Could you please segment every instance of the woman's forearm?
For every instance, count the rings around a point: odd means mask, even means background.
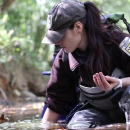
[[[125,87],[130,86],[130,77],[128,77],[120,79],[122,80],[122,86]]]
[[[47,108],[42,120],[44,122],[57,122],[57,121],[60,116],[60,114],[59,114],[48,108]]]

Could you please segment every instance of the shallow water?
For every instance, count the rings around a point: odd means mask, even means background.
[[[32,103],[16,104],[12,106],[4,106],[0,105],[0,110],[1,114],[4,113],[6,119],[8,119],[8,122],[1,123],[0,126],[0,130],[31,130],[36,129],[34,130],[39,130],[39,127],[41,124],[40,116],[42,111],[43,106],[44,106],[43,102],[39,102],[41,103]]]
[[[42,111],[44,104],[43,102],[38,102],[40,103],[23,103],[25,104],[18,103],[12,106],[4,106],[0,105],[0,114],[4,113],[4,118],[9,120],[5,122],[0,124],[0,130],[53,130],[57,129],[61,130],[66,127],[66,124],[50,123],[42,123],[41,119],[40,119]]]
[[[39,130],[42,128],[39,128],[40,124],[41,124],[40,121],[35,120],[31,121],[33,120],[23,120],[25,121],[20,121],[9,123],[11,122],[7,122],[0,124],[0,130]]]
[[[25,121],[20,121],[11,123],[5,122],[7,123],[0,124],[0,130],[67,130],[67,128],[63,126],[58,125],[57,123],[53,124],[53,123],[44,124],[39,120],[23,120]],[[116,124],[114,125],[109,125],[101,127],[99,127],[91,129],[87,128],[89,129],[85,128],[87,129],[74,129],[77,130],[130,130],[130,127],[126,127],[125,124]]]
[[[40,121],[42,120],[38,120],[34,119],[35,120],[27,120],[15,122],[9,123],[11,122],[8,122],[0,124],[0,130],[67,130],[66,126],[64,125],[60,125],[56,123],[55,124],[51,123],[48,123],[44,124]],[[126,126],[125,124],[113,124],[115,125],[110,124],[110,125],[99,127],[91,129],[90,128],[82,129],[77,128],[74,130],[130,130],[130,126]]]
[[[66,130],[66,124],[50,123],[42,123],[41,119],[40,118],[40,114],[41,116],[42,109],[44,105],[43,103],[28,103],[24,105],[23,104],[19,104],[12,106],[0,106],[0,112],[4,112],[5,118],[7,118],[10,120],[7,122],[1,123],[0,126],[0,130]],[[120,124],[109,124],[111,125],[106,125],[104,126],[91,129],[87,129],[87,128],[84,130],[130,130],[130,125]],[[76,129],[79,130],[79,129],[80,128]]]

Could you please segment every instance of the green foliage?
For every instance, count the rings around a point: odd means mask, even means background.
[[[42,39],[47,29],[46,24],[47,15],[49,11],[56,3],[60,1],[61,0],[55,0],[51,1],[45,0],[26,0],[28,1],[20,0],[15,0],[11,6],[5,12],[0,14],[0,24],[1,28],[0,29],[0,62],[7,62],[9,63],[13,61],[16,64],[23,64],[26,66],[33,66],[40,70],[40,71],[50,69],[49,63],[48,61],[52,60],[54,47],[55,46],[51,45],[52,46],[41,44]],[[117,13],[115,12],[124,13],[127,20],[130,21],[129,13],[130,15],[130,7],[129,9],[130,0],[120,0],[116,1],[110,0],[93,0],[93,1],[100,9],[106,13]],[[120,24],[124,29],[125,27],[123,23]],[[80,1],[84,2],[87,0],[81,0]]]
[[[0,23],[1,28],[0,29],[0,61],[3,62],[9,62],[13,60],[17,64],[24,64],[28,66],[35,66],[36,68],[43,69],[49,67],[43,65],[46,64],[47,60],[52,59],[52,57],[50,57],[51,50],[50,49],[47,45],[42,45],[41,42],[42,39],[44,34],[45,34],[46,24],[47,11],[48,11],[50,5],[48,3],[48,6],[44,5],[38,5],[36,1],[34,0],[23,1],[21,0],[16,0],[12,5],[7,11],[0,15],[1,20]]]

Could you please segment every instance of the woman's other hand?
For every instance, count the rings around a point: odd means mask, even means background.
[[[117,78],[108,76],[104,76],[102,72],[100,72],[93,75],[93,80],[97,87],[99,87],[101,90],[106,91],[110,90],[116,87],[117,85],[118,87],[119,81]]]

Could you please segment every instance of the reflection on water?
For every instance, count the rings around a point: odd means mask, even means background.
[[[126,124],[126,130],[130,130],[130,124]]]
[[[95,130],[126,130],[126,125],[123,123],[119,123],[115,124],[111,124],[100,127],[95,128]]]
[[[41,124],[40,116],[41,114],[42,109],[44,105],[43,102],[39,102],[41,103],[28,103],[20,104],[22,103],[18,104],[18,102],[16,105],[10,106],[4,106],[0,105],[0,109],[1,115],[4,111],[5,118],[8,118],[9,120],[8,122],[2,123],[0,125],[0,130],[26,130],[24,129],[29,130],[34,130],[32,129],[38,130],[42,128],[39,128]]]
[[[67,130],[66,125],[60,125],[56,123],[55,124],[53,123],[48,123],[44,124],[40,121],[42,120],[23,120],[25,121],[21,121],[10,123],[4,123],[0,125],[0,130]],[[76,129],[79,130],[130,130],[130,127],[126,127],[125,124],[116,124],[114,125],[109,125],[101,127],[94,128],[90,129],[91,128],[86,129],[88,128],[84,129]]]
[[[35,120],[27,120],[21,121],[10,123],[8,122],[0,124],[0,130],[59,130],[57,129],[61,130],[65,130],[66,126],[65,124],[60,124],[60,125],[57,123],[42,123],[41,120],[37,119],[33,119]]]
[[[13,123],[8,122],[0,124],[0,130],[2,129],[7,130],[41,130],[40,126],[41,124],[40,119],[39,121],[37,120],[23,120],[25,121],[11,122]]]
[[[34,119],[32,120],[27,120],[15,122],[11,122],[11,123],[8,122],[0,124],[0,130],[67,130],[66,124],[50,123],[42,123],[40,119]],[[126,127],[125,124],[111,124],[109,125],[108,125],[100,127],[89,129],[91,128],[81,129],[74,129],[77,130],[130,130],[130,126],[127,125]]]
[[[61,130],[65,130],[66,124],[50,123],[42,123],[41,119],[40,118],[44,104],[45,103],[42,102],[38,103],[30,103],[18,104],[11,106],[4,106],[0,105],[0,114],[4,113],[5,118],[8,118],[9,120],[8,122],[2,123],[0,125],[0,130],[53,130],[57,129]]]
[[[41,103],[30,103],[24,104],[26,105],[21,104],[14,106],[5,106],[7,107],[0,106],[0,112],[4,112],[5,116],[10,119],[9,120],[8,122],[2,123],[0,125],[0,130],[67,130],[66,125],[66,124],[59,123],[61,124],[55,123],[42,123],[40,119],[40,114],[41,116],[42,109],[44,105],[43,102]],[[111,125],[106,125],[104,126],[91,129],[86,128],[85,130],[130,130],[130,125],[120,124],[109,124]]]

